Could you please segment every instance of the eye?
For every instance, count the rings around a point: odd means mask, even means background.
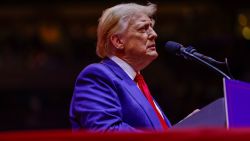
[[[147,32],[149,28],[149,25],[145,25],[138,30],[141,32]]]

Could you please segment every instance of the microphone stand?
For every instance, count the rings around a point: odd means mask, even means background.
[[[209,68],[213,70],[227,79],[229,79],[230,81],[231,77],[230,77],[221,70],[213,65],[207,62],[196,56],[191,53],[187,52],[189,51],[183,50],[182,52],[184,55],[185,57],[187,54],[188,57],[197,61],[204,64],[209,67]]]

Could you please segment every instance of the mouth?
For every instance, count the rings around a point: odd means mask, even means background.
[[[147,46],[147,48],[152,50],[156,50],[156,45],[154,44]]]

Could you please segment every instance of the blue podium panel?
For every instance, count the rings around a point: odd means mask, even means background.
[[[228,128],[241,127],[250,127],[250,84],[248,83],[236,80],[229,80],[224,78],[223,80],[224,90],[225,103],[226,107],[226,114],[227,126]]]
[[[184,119],[178,123],[173,126],[174,130],[176,128],[225,128],[226,126],[225,106],[224,98],[219,98],[201,109],[200,110],[200,111]]]

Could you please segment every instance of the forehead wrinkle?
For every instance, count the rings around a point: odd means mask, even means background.
[[[135,24],[136,27],[138,27],[142,26],[146,24],[151,24],[149,25],[154,26],[154,22],[155,24],[154,20],[139,20],[141,21],[136,21]]]

